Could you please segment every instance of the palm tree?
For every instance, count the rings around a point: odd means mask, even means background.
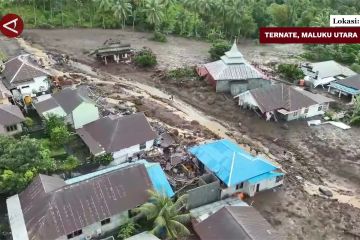
[[[155,27],[155,30],[158,30],[158,28],[164,17],[164,13],[163,11],[164,6],[157,0],[148,0],[145,4],[144,9],[145,14],[146,12],[147,18],[147,22]]]
[[[134,217],[137,219],[144,217],[149,221],[153,221],[153,228],[151,231],[154,235],[164,234],[166,238],[176,239],[182,236],[190,234],[189,230],[183,225],[190,221],[190,214],[182,214],[181,211],[187,198],[187,194],[182,196],[174,203],[171,199],[166,196],[153,191],[149,191],[150,197],[149,201],[141,206],[135,209],[134,212],[139,214]]]
[[[105,28],[105,20],[106,14],[103,13],[106,12],[112,9],[112,8],[114,4],[113,0],[92,0],[95,2],[99,4],[99,6],[98,11],[102,11],[101,15],[102,17],[102,23],[104,30]]]
[[[132,11],[132,6],[129,0],[118,0],[115,4],[112,9],[114,12],[114,16],[120,20],[122,27],[123,30],[125,26],[125,22],[131,13]]]

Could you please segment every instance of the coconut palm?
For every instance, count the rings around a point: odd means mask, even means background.
[[[123,30],[125,26],[125,22],[129,16],[132,12],[132,6],[129,0],[118,0],[114,5],[112,9],[114,11],[114,15],[117,19],[118,18],[121,23]]]
[[[135,218],[137,219],[145,217],[149,221],[153,222],[153,228],[151,232],[156,235],[160,235],[164,234],[166,238],[177,239],[182,236],[190,234],[189,230],[183,225],[190,221],[190,214],[182,214],[181,211],[187,198],[187,195],[184,195],[174,202],[166,196],[153,191],[149,191],[150,197],[149,201],[141,206],[135,209],[135,213],[138,213]]]
[[[158,28],[164,17],[164,6],[158,1],[160,0],[149,0],[145,3],[144,10],[145,14],[146,12],[147,18],[147,22],[155,27],[155,30],[158,30]]]

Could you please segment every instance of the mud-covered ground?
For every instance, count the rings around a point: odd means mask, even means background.
[[[217,94],[204,82],[185,80],[181,82],[170,80],[162,80],[152,71],[144,71],[128,65],[112,64],[105,66],[94,62],[86,53],[100,45],[108,38],[119,38],[125,42],[131,42],[134,48],[149,47],[158,55],[161,69],[203,63],[208,57],[209,43],[174,37],[169,37],[168,43],[158,43],[147,40],[150,35],[146,33],[123,32],[119,30],[103,30],[76,29],[72,30],[27,30],[23,36],[37,47],[56,52],[67,53],[73,58],[90,65],[98,71],[99,75],[103,74],[107,76],[106,81],[115,81],[117,76],[135,83],[140,83],[154,87],[169,95],[175,95],[175,101],[166,103],[182,109],[184,113],[189,113],[190,107],[185,107],[184,102],[190,105],[198,111],[193,117],[212,119],[214,123],[199,121],[212,130],[221,124],[240,142],[251,144],[257,150],[257,143],[266,147],[259,150],[263,152],[270,152],[287,173],[286,181],[284,187],[276,192],[270,191],[258,195],[250,201],[273,226],[285,235],[287,239],[360,239],[360,186],[360,148],[360,129],[354,128],[346,131],[327,125],[308,127],[305,121],[296,121],[289,123],[266,122],[253,113],[239,109],[235,102],[229,95]],[[248,60],[260,64],[272,62],[283,62],[294,61],[294,57],[302,50],[300,46],[280,45],[260,46],[253,42],[239,45],[240,49]],[[318,192],[319,185],[332,191],[334,198],[328,198]],[[0,48],[7,50],[8,42],[0,41]]]

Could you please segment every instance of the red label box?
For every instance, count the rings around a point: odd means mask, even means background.
[[[360,43],[360,27],[261,27],[259,33],[259,39],[261,44],[303,44],[353,44]]]

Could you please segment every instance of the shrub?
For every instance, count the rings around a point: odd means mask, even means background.
[[[279,64],[277,68],[277,72],[288,81],[293,82],[302,78],[305,76],[301,69],[295,64]]]
[[[357,64],[355,63],[351,65],[351,69],[356,72],[359,73],[360,73],[360,64]]]
[[[150,38],[150,40],[160,42],[167,42],[167,40],[166,35],[160,32],[156,31],[155,30],[153,37]]]
[[[229,42],[225,41],[218,41],[214,43],[213,42],[212,46],[209,51],[211,59],[213,60],[217,60],[222,56],[223,56],[225,52],[230,50],[231,46]]]
[[[137,224],[130,220],[128,222],[121,226],[117,237],[119,238],[117,239],[126,239],[134,235],[138,226]]]
[[[99,163],[100,164],[105,166],[110,164],[113,160],[113,158],[111,154],[108,153],[95,157],[95,161]]]
[[[186,78],[190,78],[195,77],[197,76],[194,68],[190,67],[187,67],[183,68],[179,68],[172,70],[171,70],[167,73],[167,77],[170,78],[177,79]]]
[[[157,60],[156,55],[149,49],[145,48],[138,53],[137,53],[134,59],[135,64],[141,67],[152,67],[156,65],[157,64]]]

